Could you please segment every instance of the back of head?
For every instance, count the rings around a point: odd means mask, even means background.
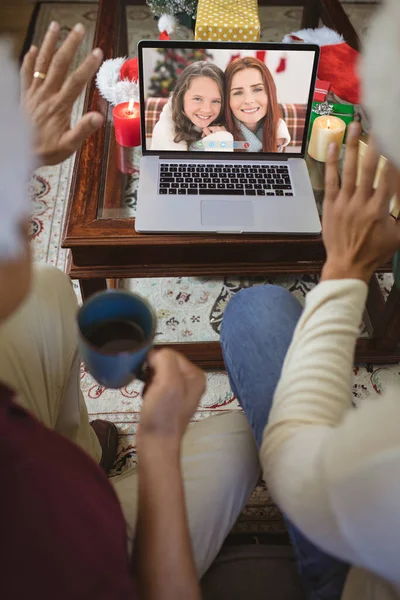
[[[400,170],[400,78],[397,70],[400,60],[400,0],[385,0],[382,8],[378,9],[366,38],[364,53],[360,68],[363,90],[363,101],[371,120],[372,130],[378,141],[380,151]]]

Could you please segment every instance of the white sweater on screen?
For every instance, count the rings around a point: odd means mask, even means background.
[[[298,324],[283,367],[281,378],[276,390],[270,418],[264,432],[261,455],[264,474],[274,498],[290,520],[302,530],[310,540],[327,552],[351,564],[342,600],[400,600],[400,389],[392,390],[382,399],[367,400],[357,409],[352,408],[352,382],[354,350],[368,290],[367,285],[359,280],[324,281],[308,294],[305,309]]]

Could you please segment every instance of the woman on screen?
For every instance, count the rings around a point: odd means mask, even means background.
[[[181,150],[226,151],[233,150],[233,137],[224,126],[224,73],[218,66],[204,61],[198,61],[186,67],[182,72],[175,85],[174,91],[161,113],[159,120],[154,127],[151,146],[151,150]]]
[[[286,124],[280,116],[280,111],[277,99],[276,85],[270,71],[264,63],[256,58],[250,57],[244,57],[232,61],[225,70],[226,94],[226,112],[225,116],[227,129],[232,133],[235,142],[248,142],[247,152],[282,152],[289,143],[291,138]]]

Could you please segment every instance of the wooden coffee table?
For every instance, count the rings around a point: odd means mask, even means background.
[[[117,168],[117,155],[110,108],[100,97],[93,82],[86,96],[85,110],[101,110],[107,118],[107,125],[84,144],[76,158],[62,247],[70,249],[69,275],[80,282],[83,297],[107,288],[107,283],[123,278],[189,276],[262,276],[286,273],[295,274],[319,273],[324,262],[325,253],[321,238],[313,236],[221,235],[144,235],[136,233],[133,218],[127,218],[124,197],[126,178]],[[358,340],[356,358],[358,362],[397,362],[400,358],[398,343],[400,338],[400,293],[394,288],[385,304],[376,278],[371,282],[368,309],[372,338]],[[120,0],[101,0],[94,44],[103,48],[106,58],[127,55],[127,34],[124,2]],[[224,368],[219,342],[194,342],[187,344],[172,344],[204,368]],[[388,271],[391,266],[386,266],[381,271]],[[311,162],[311,171],[317,166]],[[314,179],[318,173],[310,172]]]

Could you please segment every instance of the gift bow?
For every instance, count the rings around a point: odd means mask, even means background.
[[[336,112],[332,104],[328,103],[328,101],[326,101],[319,104],[312,109],[313,112],[320,116],[328,116],[333,114],[336,116],[349,116],[349,114],[347,113],[342,113]]]

